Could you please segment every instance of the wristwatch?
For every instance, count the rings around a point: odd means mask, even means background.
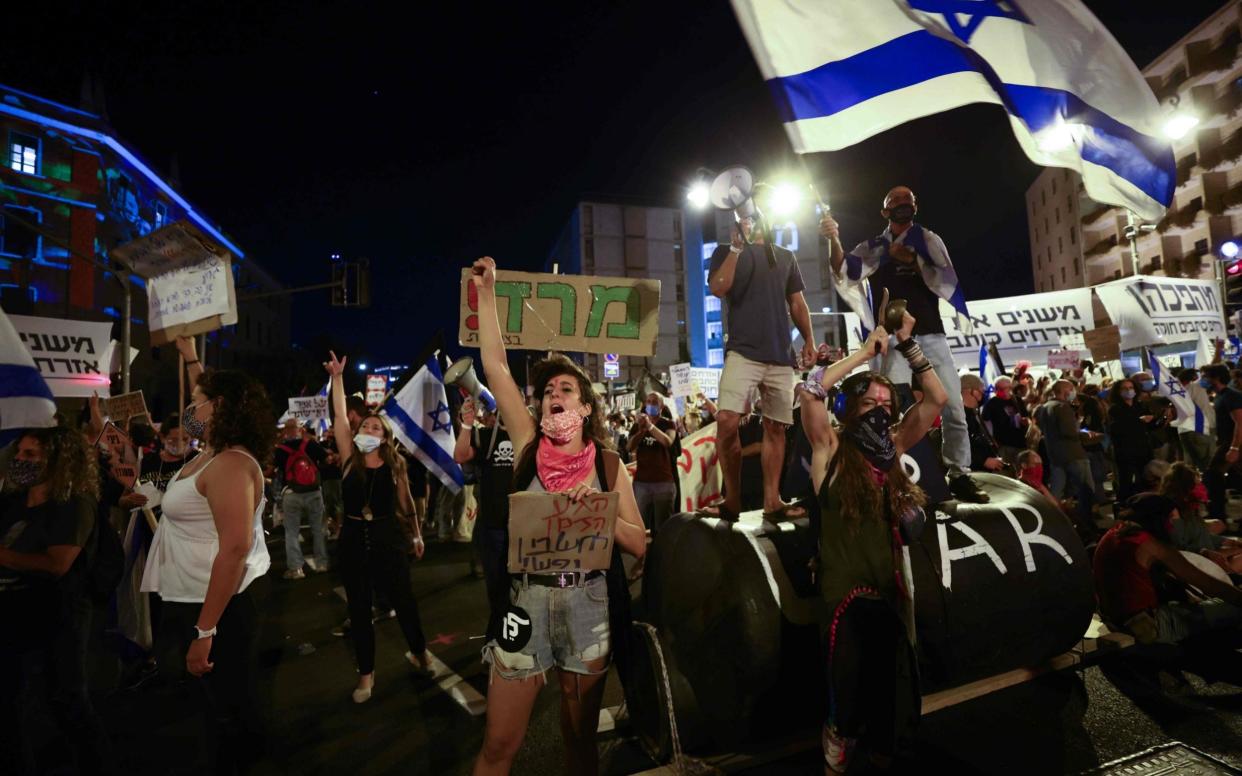
[[[194,640],[200,640],[214,637],[217,632],[217,628],[215,627],[205,630],[199,628],[196,624],[193,628],[194,635],[193,636]]]

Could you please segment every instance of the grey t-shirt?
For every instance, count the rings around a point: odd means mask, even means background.
[[[737,352],[748,359],[767,364],[791,365],[795,363],[792,345],[788,297],[804,290],[804,284],[794,253],[774,245],[776,267],[769,267],[765,249],[763,245],[746,245],[738,257],[733,284],[726,298],[726,352]],[[710,259],[710,271],[716,271],[729,255],[729,244],[720,244]]]
[[[1086,454],[1081,441],[1076,413],[1072,405],[1055,399],[1048,401],[1037,410],[1036,419],[1041,432],[1043,433],[1051,465],[1058,466],[1074,461],[1086,459]]]

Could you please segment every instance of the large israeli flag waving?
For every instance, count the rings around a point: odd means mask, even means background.
[[[463,476],[460,466],[452,459],[455,440],[452,422],[452,412],[447,402],[447,396],[440,367],[433,354],[399,392],[389,398],[383,406],[382,413],[388,417],[399,440],[425,467],[455,494],[463,486]]]
[[[1080,171],[1088,195],[1097,201],[1127,207],[1145,220],[1159,220],[1171,200],[1175,184],[1175,163],[1170,143],[1160,138],[1161,109],[1142,75],[1110,33],[1079,0],[732,0],[738,19],[776,102],[796,152],[802,153],[842,149],[912,119],[974,103],[993,103],[1005,107],[1015,134],[1026,155],[1037,164]]]
[[[24,429],[55,426],[54,416],[56,409],[51,391],[35,365],[33,358],[5,313],[0,309],[0,446],[6,445],[18,436]]]

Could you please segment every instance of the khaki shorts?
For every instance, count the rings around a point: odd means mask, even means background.
[[[749,411],[749,402],[757,388],[762,402],[763,417],[790,426],[794,420],[792,414],[794,373],[792,366],[767,364],[751,360],[736,352],[727,352],[719,387],[718,409],[743,414]]]

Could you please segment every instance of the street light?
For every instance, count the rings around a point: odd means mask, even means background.
[[[1237,257],[1240,251],[1238,243],[1231,241],[1227,241],[1220,246],[1220,252],[1223,257],[1231,260]]]
[[[1199,117],[1189,110],[1178,108],[1180,98],[1175,95],[1168,99],[1169,115],[1163,127],[1163,132],[1169,140],[1179,140],[1183,138],[1200,123]]]
[[[358,370],[359,371],[367,371],[368,365],[364,362],[360,362],[356,365]]]
[[[803,194],[800,188],[790,183],[784,182],[776,185],[772,192],[770,201],[771,215],[778,217],[788,217],[796,211],[801,203]]]
[[[707,207],[709,200],[709,188],[707,184],[701,180],[692,185],[687,194],[687,200],[694,209],[698,210],[702,210]]]

